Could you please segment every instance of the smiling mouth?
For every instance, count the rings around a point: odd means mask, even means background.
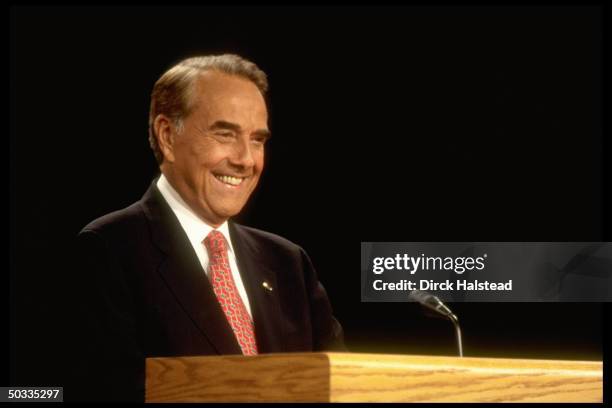
[[[235,187],[239,186],[245,179],[245,177],[238,177],[223,175],[214,174],[214,177],[221,182],[227,185]]]

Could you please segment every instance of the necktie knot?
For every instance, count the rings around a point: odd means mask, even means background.
[[[227,253],[227,246],[225,238],[222,233],[216,230],[212,230],[207,236],[204,240],[204,243],[210,255],[222,253]]]

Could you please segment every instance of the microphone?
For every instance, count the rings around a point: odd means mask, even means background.
[[[457,316],[436,296],[428,292],[419,290],[414,290],[407,296],[412,300],[417,302],[423,306],[449,319],[454,325],[456,334],[459,356],[463,358],[463,353],[461,332]]]

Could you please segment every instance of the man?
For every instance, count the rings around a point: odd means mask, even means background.
[[[344,349],[342,329],[332,315],[330,304],[307,255],[300,247],[276,235],[236,224],[229,219],[240,212],[255,188],[263,169],[265,142],[270,137],[265,97],[267,77],[255,64],[235,55],[188,58],[167,71],[155,84],[151,100],[149,139],[161,171],[141,200],[126,208],[93,221],[79,233],[77,252],[79,259],[72,278],[80,279],[82,290],[73,306],[81,313],[72,324],[75,332],[70,353],[77,361],[65,389],[66,398],[143,401],[144,396],[144,358],[156,356],[167,356],[270,353]]]

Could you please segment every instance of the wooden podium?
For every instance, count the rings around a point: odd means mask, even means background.
[[[251,357],[231,356],[160,358],[149,358],[146,362],[146,402],[488,402],[603,402],[603,364],[598,362],[472,358],[341,353],[289,353],[260,355]]]

